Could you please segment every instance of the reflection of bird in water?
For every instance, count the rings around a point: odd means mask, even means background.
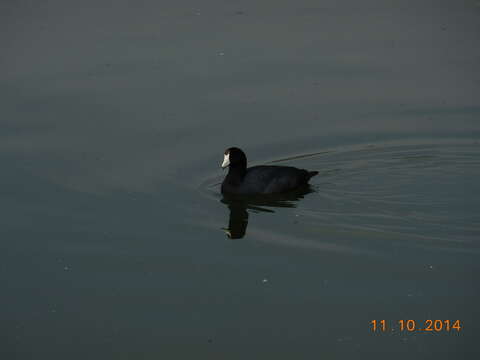
[[[222,228],[232,240],[244,237],[247,229],[249,215],[247,210],[252,210],[258,212],[268,212],[272,213],[276,212],[272,208],[278,207],[291,208],[296,207],[296,201],[302,199],[305,195],[315,191],[307,184],[289,192],[280,194],[258,195],[251,196],[239,195],[229,195],[225,194],[221,200],[222,203],[226,204],[230,211],[228,228]]]

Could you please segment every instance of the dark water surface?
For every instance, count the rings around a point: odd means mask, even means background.
[[[480,46],[480,4],[476,1],[426,1],[414,3],[387,1],[303,1],[185,2],[19,2],[7,1],[0,4],[0,271],[0,351],[2,359],[411,359],[478,359],[480,240]],[[219,168],[226,146],[242,146],[253,166],[270,162],[320,171],[309,187],[278,198],[225,199],[218,190],[225,173]],[[398,320],[415,320],[417,328],[424,328],[428,319],[444,321],[440,331],[401,331]],[[372,331],[371,320],[386,320],[387,331]],[[462,329],[445,330],[445,320],[458,320]]]

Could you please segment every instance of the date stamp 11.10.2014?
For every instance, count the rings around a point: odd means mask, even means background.
[[[383,319],[381,320],[370,320],[370,330],[375,333],[389,332],[397,330],[401,332],[431,332],[435,333],[442,332],[460,332],[462,328],[461,320],[449,320],[429,319],[418,321],[410,319],[406,320],[404,319],[393,321],[388,321]]]

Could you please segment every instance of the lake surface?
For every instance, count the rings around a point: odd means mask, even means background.
[[[3,359],[318,359],[385,359],[478,359],[480,246],[480,46],[480,4],[476,1],[427,1],[414,4],[379,1],[303,1],[249,1],[234,5],[223,2],[92,2],[5,2],[0,5],[0,195],[0,351]],[[220,167],[225,147],[241,146],[252,165],[267,164],[286,165],[320,171],[309,187],[294,194],[265,199],[225,199],[218,188],[225,174]]]

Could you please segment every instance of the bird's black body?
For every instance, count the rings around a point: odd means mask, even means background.
[[[228,161],[229,171],[222,184],[221,189],[223,194],[255,195],[258,194],[271,194],[287,192],[298,188],[307,184],[310,178],[318,174],[318,171],[309,171],[287,166],[256,166],[247,168],[247,160],[243,151],[237,148],[230,148],[225,151],[225,156]]]

